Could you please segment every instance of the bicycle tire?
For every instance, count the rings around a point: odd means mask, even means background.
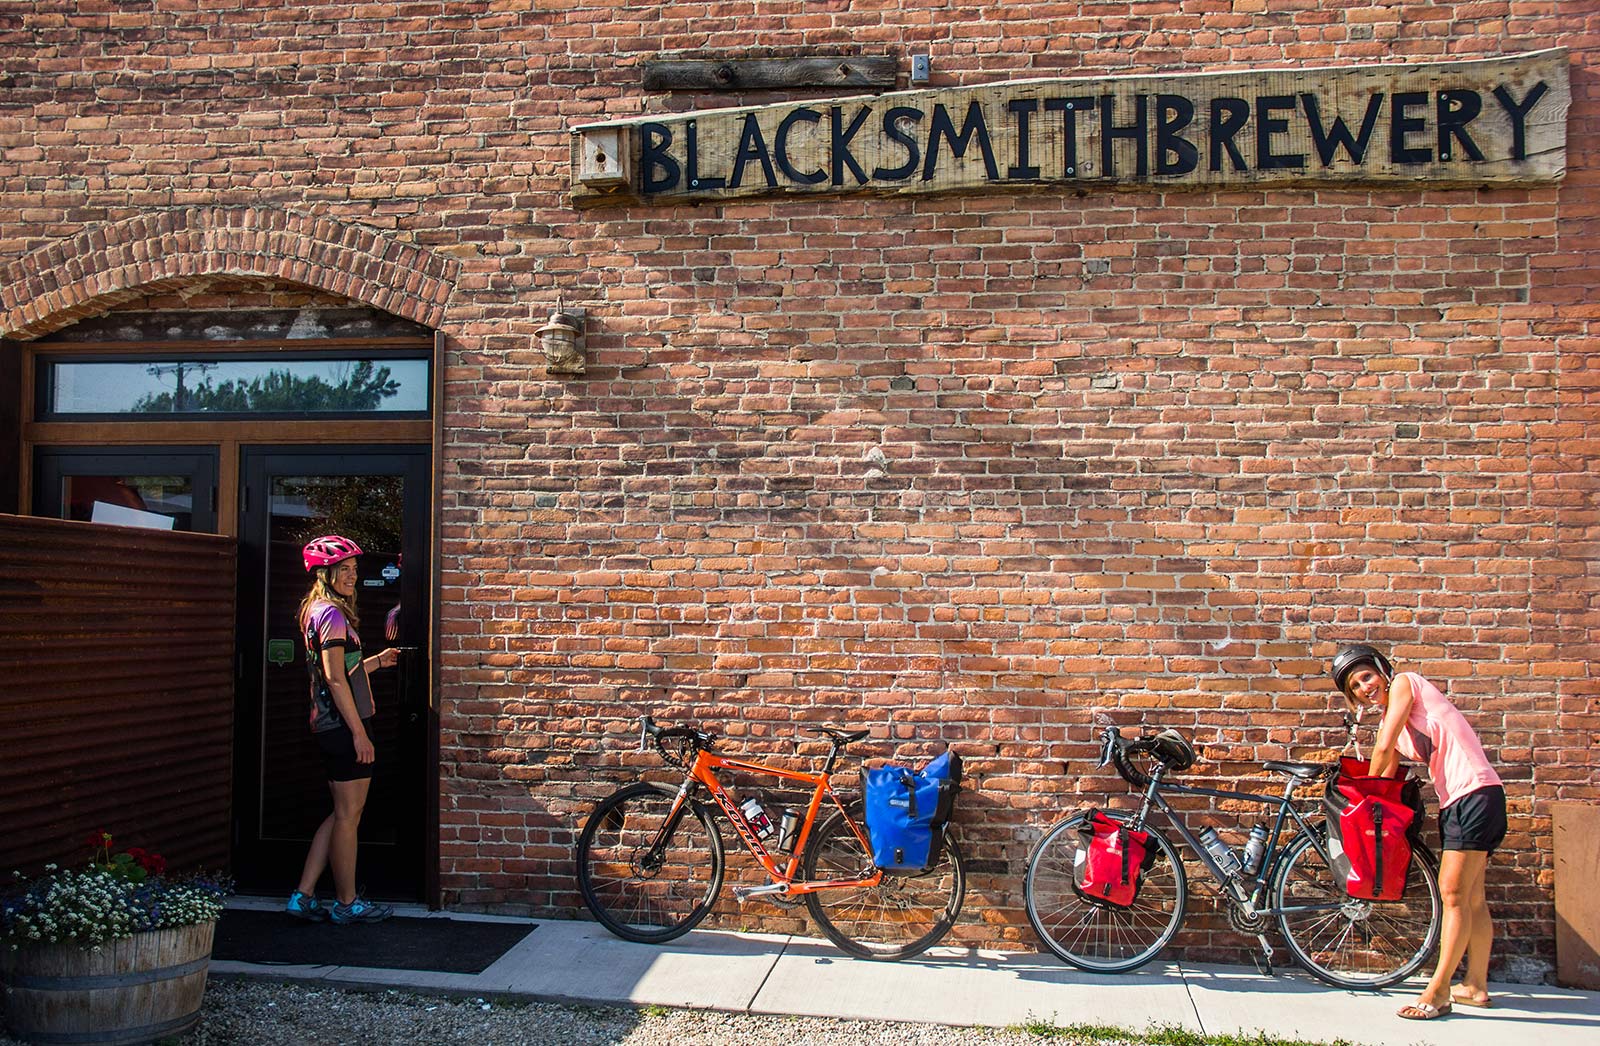
[[[863,959],[890,961],[914,957],[944,938],[958,918],[965,895],[965,870],[956,841],[945,833],[940,861],[922,875],[884,875],[878,886],[819,890],[805,895],[808,911],[829,940],[847,953]],[[822,822],[808,841],[802,864],[806,880],[863,878],[874,871],[872,857],[851,829],[842,812],[835,812]],[[858,806],[851,817],[860,825]]]
[[[1427,962],[1438,943],[1442,920],[1436,865],[1428,851],[1417,847],[1407,874],[1406,896],[1395,902],[1375,902],[1350,899],[1314,838],[1302,831],[1284,848],[1274,872],[1272,898],[1280,930],[1296,960],[1318,979],[1337,987],[1360,990],[1385,988],[1407,978]],[[1326,911],[1296,912],[1284,910],[1307,904],[1339,904]]]
[[[1086,811],[1066,818],[1049,827],[1030,852],[1024,883],[1026,914],[1040,941],[1061,960],[1077,968],[1096,973],[1123,973],[1147,964],[1167,946],[1180,928],[1186,911],[1187,879],[1174,847],[1158,832],[1146,827],[1155,856],[1153,865],[1142,875],[1133,904],[1119,907],[1087,897],[1076,889],[1074,871],[1089,815]],[[1127,821],[1126,815],[1106,811],[1114,820]]]
[[[683,935],[704,919],[717,899],[724,877],[724,848],[709,808],[688,799],[662,855],[645,865],[646,851],[669,813],[677,790],[645,781],[620,788],[598,804],[581,831],[576,851],[578,884],[584,903],[597,920],[616,936],[640,943],[663,943]]]

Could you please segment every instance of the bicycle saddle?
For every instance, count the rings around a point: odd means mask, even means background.
[[[1312,780],[1325,775],[1329,767],[1323,764],[1275,761],[1267,761],[1262,764],[1265,770],[1283,773],[1301,780]]]
[[[840,745],[850,744],[864,739],[870,735],[870,729],[865,729],[853,732],[849,732],[830,727],[809,725],[802,728],[808,732],[828,736]]]

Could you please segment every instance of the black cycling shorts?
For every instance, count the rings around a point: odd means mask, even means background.
[[[313,733],[323,758],[327,779],[331,781],[351,781],[371,778],[376,763],[360,763],[357,759],[352,732],[342,721],[335,729]],[[362,720],[370,738],[370,718]]]
[[[1497,785],[1483,787],[1467,794],[1440,811],[1439,824],[1443,850],[1492,852],[1499,847],[1507,833],[1507,812],[1504,788]]]

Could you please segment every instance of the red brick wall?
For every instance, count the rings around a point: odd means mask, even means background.
[[[972,773],[959,830],[976,875],[962,940],[1028,943],[1018,885],[1031,834],[1063,810],[1122,788],[1086,766],[1096,719],[1179,726],[1201,742],[1207,775],[1235,776],[1260,757],[1317,755],[1335,723],[1321,664],[1341,640],[1371,639],[1443,684],[1497,752],[1515,816],[1489,881],[1506,954],[1548,963],[1554,948],[1548,803],[1600,797],[1594,601],[1596,332],[1600,231],[1596,4],[1115,2],[1090,4],[773,3],[638,5],[530,0],[465,14],[457,4],[218,3],[16,3],[0,11],[0,303],[6,331],[29,334],[217,270],[313,284],[438,326],[451,337],[444,523],[444,887],[449,905],[571,910],[571,839],[589,801],[649,764],[630,752],[637,713],[704,718],[754,749],[786,751],[797,722],[846,721],[879,727],[875,756],[961,749]],[[565,204],[570,123],[775,98],[645,94],[638,65],[668,50],[737,58],[824,50],[933,55],[936,86],[1014,77],[1491,56],[1552,46],[1573,48],[1568,176],[1560,186],[1499,190],[1058,193],[770,201],[682,208],[614,206],[577,214]],[[587,310],[588,377],[547,381],[533,337],[558,293]],[[1180,940],[1190,954],[1223,954],[1241,942],[1201,919]],[[800,929],[800,920],[754,906],[726,925]]]

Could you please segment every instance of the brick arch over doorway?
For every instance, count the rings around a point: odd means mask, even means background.
[[[34,251],[0,269],[0,336],[28,340],[106,311],[131,298],[199,276],[229,274],[271,277],[326,290],[430,327],[439,327],[461,263],[354,224],[274,209],[243,207],[157,211],[97,226]]]

